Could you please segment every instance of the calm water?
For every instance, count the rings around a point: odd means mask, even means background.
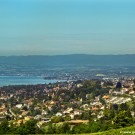
[[[58,81],[63,81],[61,80],[44,80],[43,77],[37,76],[0,76],[0,86],[16,85],[21,85],[34,84],[32,85],[37,84],[45,84],[46,82],[46,84],[50,83],[54,83]]]

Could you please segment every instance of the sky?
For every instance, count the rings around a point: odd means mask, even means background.
[[[100,55],[109,54],[135,54],[135,0],[0,0],[0,56],[19,55],[53,55],[76,54],[96,54]]]

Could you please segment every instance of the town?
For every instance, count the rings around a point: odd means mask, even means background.
[[[92,122],[104,121],[108,124],[106,124],[106,130],[112,126],[113,129],[114,123],[117,129],[117,121],[115,124],[115,120],[117,117],[117,113],[121,111],[128,111],[131,115],[131,119],[134,120],[135,114],[135,79],[130,77],[131,78],[120,78],[118,79],[114,78],[110,80],[106,79],[83,80],[59,82],[51,84],[25,85],[5,86],[0,88],[0,123],[6,120],[10,126],[18,127],[32,120],[36,120],[36,127],[40,129],[44,133],[53,133],[49,131],[50,122],[52,127],[66,123],[69,127],[70,133],[82,133],[76,130],[76,127],[81,124],[86,124]],[[95,130],[90,132],[96,132],[100,129]],[[55,131],[54,133],[58,133],[61,131]],[[65,128],[63,132],[66,132]],[[134,123],[132,121],[131,125]],[[123,127],[127,125],[125,124]]]

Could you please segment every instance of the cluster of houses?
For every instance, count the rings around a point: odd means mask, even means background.
[[[101,95],[97,96],[92,100],[88,102],[84,102],[81,97],[81,99],[75,98],[76,99],[71,99],[70,98],[69,103],[64,103],[65,93],[61,93],[59,100],[56,100],[56,94],[61,90],[65,90],[74,92],[75,87],[76,88],[81,88],[83,85],[83,81],[73,82],[72,81],[66,82],[62,82],[57,84],[39,85],[35,87],[30,91],[29,90],[29,86],[26,90],[26,88],[19,89],[7,91],[5,89],[1,88],[0,89],[0,121],[3,121],[4,119],[8,119],[16,125],[21,125],[19,124],[24,123],[29,120],[34,119],[38,120],[38,126],[40,127],[46,123],[50,122],[51,121],[53,117],[60,117],[65,118],[67,115],[69,118],[68,122],[75,122],[79,120],[77,116],[81,116],[84,112],[89,111],[91,111],[91,115],[94,119],[95,120],[102,118],[104,115],[104,109],[109,107],[110,104],[116,104],[118,105],[123,103],[132,102],[132,100],[135,96],[134,83],[132,79],[127,79],[129,80],[122,80],[122,88],[119,90],[114,89],[116,85],[117,81],[116,80],[112,80],[113,86],[109,87],[110,88],[109,92],[102,96]],[[104,86],[104,81],[101,81],[101,86],[106,88],[109,86]],[[134,118],[134,111],[130,112]],[[104,100],[105,104],[101,103],[101,99]],[[86,93],[86,99],[89,100],[87,98],[89,93]],[[73,105],[77,104],[77,107]],[[7,88],[10,89],[10,86]],[[58,108],[59,107],[58,111],[56,108]],[[83,120],[80,122],[84,122]]]

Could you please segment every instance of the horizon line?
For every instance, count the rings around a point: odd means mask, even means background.
[[[0,55],[0,57],[23,57],[36,56],[49,56],[47,57],[56,56],[65,56],[78,55],[86,55],[99,56],[117,56],[130,55],[135,55],[135,54],[83,54],[79,53],[81,54],[59,54],[53,55],[49,54],[51,55],[39,54],[33,55],[35,54],[21,55]]]

